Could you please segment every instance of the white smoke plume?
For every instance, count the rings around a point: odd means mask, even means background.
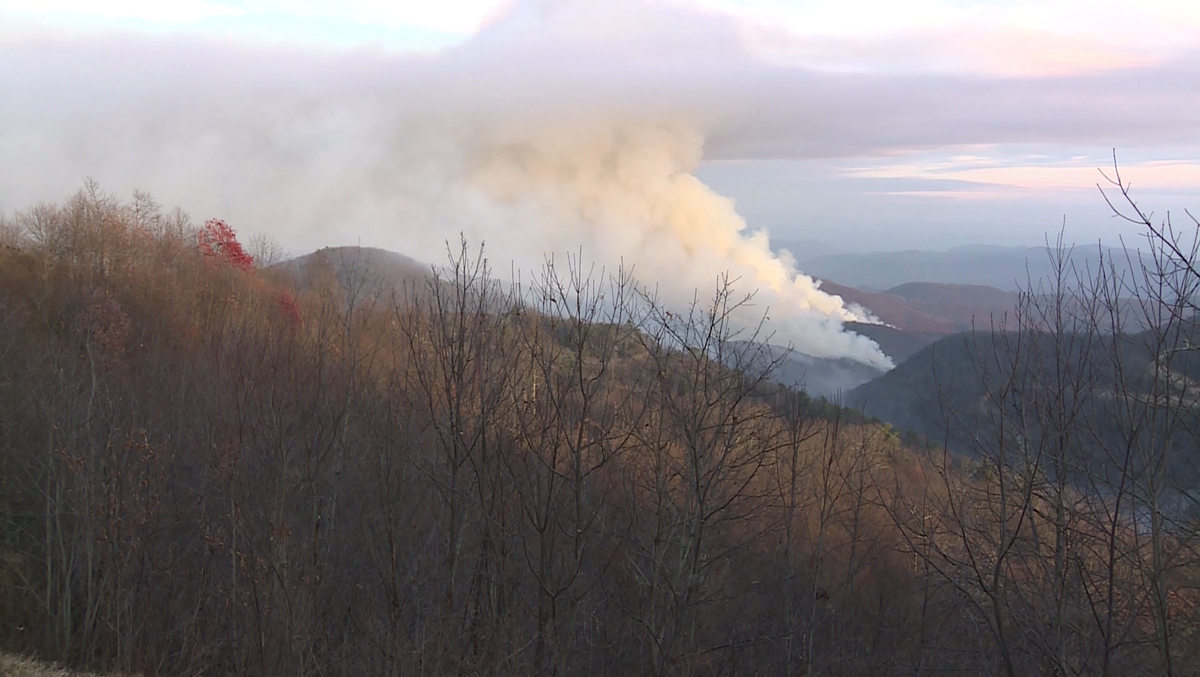
[[[485,241],[489,257],[529,270],[547,254],[579,250],[603,265],[631,264],[639,281],[657,286],[666,303],[682,303],[713,288],[719,274],[729,271],[743,292],[758,288],[755,310],[769,314],[776,342],[793,342],[799,351],[818,357],[845,357],[886,369],[892,365],[873,342],[843,329],[843,322],[871,318],[818,289],[820,285],[771,252],[765,232],[751,232],[732,204],[693,176],[702,158],[706,137],[752,104],[725,97],[747,62],[734,25],[722,17],[651,2],[622,0],[616,2],[520,3],[466,44],[433,56],[400,56],[364,52],[329,54],[295,50],[237,47],[215,42],[124,37],[14,41],[0,44],[0,58],[18,67],[0,76],[0,86],[18,94],[0,105],[0,208],[9,210],[66,196],[88,174],[110,191],[144,189],[167,204],[179,204],[198,217],[221,216],[245,233],[267,232],[294,251],[359,241],[435,262],[461,230],[472,241]]]

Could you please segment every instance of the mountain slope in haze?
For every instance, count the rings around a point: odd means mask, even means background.
[[[969,329],[974,326],[990,327],[992,320],[1010,314],[1017,305],[1017,293],[986,286],[931,283],[907,283],[882,292],[867,292],[823,279],[821,288],[869,311],[885,324],[847,323],[847,329],[871,338],[896,364],[900,364],[922,348],[947,335]]]
[[[924,282],[910,282],[887,290],[884,295],[904,298],[914,310],[952,327],[951,333],[970,329],[974,327],[986,327],[1013,313],[1019,303],[1019,294],[984,285],[972,285]]]
[[[876,342],[882,351],[892,359],[894,364],[900,364],[906,360],[926,346],[942,338],[945,334],[934,332],[903,330],[886,325],[850,322],[845,324],[846,329],[867,337]]]
[[[797,259],[799,269],[812,276],[836,280],[843,285],[872,290],[888,290],[910,282],[926,282],[990,286],[1006,291],[1016,291],[1027,286],[1028,281],[1047,277],[1053,271],[1046,247],[1011,247],[984,245],[970,245],[942,251],[909,250],[896,252],[848,253],[830,254]],[[1096,246],[1079,246],[1072,251],[1072,259],[1079,270],[1097,270],[1101,251]],[[1104,257],[1113,261],[1123,270],[1128,270],[1128,259],[1121,249],[1103,248]],[[1137,254],[1131,251],[1130,258],[1137,264]]]
[[[891,371],[853,389],[847,395],[847,404],[860,409],[867,415],[889,423],[901,430],[912,429],[933,439],[940,439],[947,422],[947,416],[943,405],[950,401],[961,407],[969,408],[982,400],[984,392],[983,381],[976,376],[972,360],[985,351],[970,343],[971,337],[963,333],[944,337],[920,349]]]
[[[1195,394],[1200,378],[1200,352],[1190,346],[1200,344],[1199,325],[1167,332],[1145,331],[1129,334],[1024,332],[1020,334],[982,331],[950,335],[924,348],[891,371],[848,392],[846,404],[902,430],[913,430],[934,440],[947,440],[949,449],[972,457],[982,449],[994,454],[998,440],[1004,439],[1029,454],[1066,439],[1071,453],[1099,459],[1148,445],[1165,445],[1177,450],[1170,471],[1194,484],[1200,483],[1194,461],[1200,449],[1190,431],[1200,424],[1200,399]],[[1164,402],[1170,402],[1171,432],[1162,433]]]
[[[822,277],[821,282],[821,290],[842,298],[845,302],[857,305],[869,311],[884,323],[902,331],[926,332],[941,335],[954,331],[955,324],[936,317],[916,307],[905,298],[893,294],[863,291]]]
[[[757,368],[764,369],[769,365],[773,366],[772,381],[801,390],[812,396],[839,399],[845,393],[880,376],[884,371],[873,366],[843,358],[819,358],[772,344],[765,344],[757,357],[756,364],[748,365],[750,370]],[[734,355],[753,354],[754,349],[749,348],[746,341],[734,341]]]
[[[953,307],[962,306],[996,308],[1012,308],[1017,300],[1017,293],[983,285],[918,282],[910,282],[888,289],[884,293],[903,297],[913,303],[920,303],[940,307]]]
[[[316,276],[326,273],[334,275],[343,288],[357,287],[364,288],[371,293],[389,293],[400,289],[406,285],[422,285],[432,275],[432,267],[397,252],[371,247],[343,246],[325,248],[277,264],[271,268],[272,272],[285,276],[302,289],[311,288]]]
[[[796,387],[814,396],[839,399],[847,392],[886,373],[872,366],[848,359],[819,358],[801,353],[791,352],[779,365],[774,379],[783,384]]]
[[[839,296],[845,301],[859,305],[875,314],[881,321],[899,330],[941,335],[964,330],[981,323],[986,326],[988,318],[1009,313],[1016,307],[1018,297],[1017,293],[986,286],[933,283],[908,283],[880,292],[867,292],[827,280],[822,280],[821,289]]]

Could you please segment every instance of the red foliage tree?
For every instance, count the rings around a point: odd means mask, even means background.
[[[292,323],[298,325],[302,323],[302,318],[300,314],[298,305],[292,293],[286,290],[279,292],[276,298],[279,309],[288,320]]]
[[[236,233],[223,219],[209,219],[198,233],[198,248],[204,257],[226,262],[241,270],[248,271],[254,267],[254,258],[246,252],[241,243],[237,240]]]

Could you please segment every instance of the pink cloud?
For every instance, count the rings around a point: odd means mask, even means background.
[[[847,170],[843,175],[856,178],[885,179],[908,179],[963,182],[963,187],[951,190],[935,190],[889,191],[885,193],[963,199],[992,198],[1017,192],[1055,194],[1071,191],[1095,191],[1097,183],[1104,184],[1105,180],[1100,171],[1106,169],[1090,163],[1046,166],[1032,163],[985,167],[969,165],[956,166],[951,162],[929,164],[884,164]],[[1133,183],[1138,190],[1200,190],[1200,161],[1146,161],[1121,164],[1122,177]]]
[[[1122,47],[1100,36],[1069,35],[1054,31],[1031,27],[962,25],[922,28],[909,32],[880,36],[837,36],[800,34],[785,27],[746,23],[741,31],[746,48],[772,62],[826,70],[958,73],[1007,77],[1049,77],[1093,73],[1162,63],[1167,55],[1133,47]]]

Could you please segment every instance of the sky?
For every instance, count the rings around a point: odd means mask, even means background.
[[[1065,224],[1070,239],[1083,242],[1129,235],[1124,225],[1110,216],[1096,186],[1116,153],[1139,198],[1157,213],[1200,208],[1200,39],[1200,3],[1184,0],[1153,0],[1136,5],[1112,0],[700,0],[662,3],[689,20],[658,25],[643,11],[612,10],[611,23],[586,26],[589,35],[564,39],[606,41],[619,52],[623,40],[654,44],[639,57],[697,107],[725,107],[725,98],[741,98],[740,110],[715,113],[696,175],[718,192],[734,199],[752,229],[767,229],[776,240],[813,241],[814,251],[943,248],[967,243],[1036,244]],[[485,39],[491,25],[574,5],[608,5],[594,0],[513,2],[489,0],[394,1],[183,0],[179,1],[0,0],[0,40],[7,46],[59,40],[79,45],[146,40],[204,40],[247,49],[276,49],[337,59],[353,53],[380,60],[399,55],[430,59]],[[607,74],[584,54],[574,54],[590,78],[618,78],[630,64],[617,65]],[[41,185],[29,197],[49,200],[81,177],[67,174],[65,184]],[[18,209],[22,196],[0,193],[0,209]],[[76,174],[98,173],[84,164]]]

